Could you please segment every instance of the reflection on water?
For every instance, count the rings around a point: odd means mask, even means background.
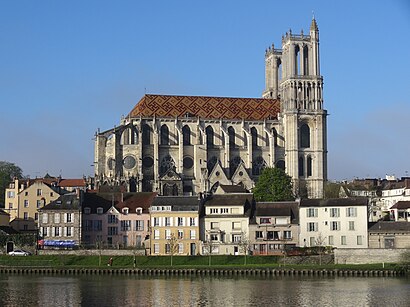
[[[408,294],[410,290],[410,279],[402,278],[357,278],[341,277],[329,278],[285,277],[257,278],[232,278],[198,277],[186,278],[164,277],[151,278],[128,276],[52,276],[30,275],[0,275],[0,306],[152,306],[269,306],[274,305],[285,306],[409,306]]]

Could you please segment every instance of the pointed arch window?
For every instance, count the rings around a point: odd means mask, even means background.
[[[163,145],[169,145],[169,131],[168,126],[164,124],[165,125],[162,125],[160,130],[161,136],[161,140],[160,144]]]
[[[238,156],[234,157],[230,162],[230,172],[231,176],[232,176],[237,168],[241,162],[243,162],[241,158]]]
[[[255,148],[258,146],[258,133],[256,128],[252,126],[251,131],[252,147]]]
[[[304,175],[304,158],[301,156],[298,161],[299,162],[298,165],[298,173],[299,177],[303,177]]]
[[[252,171],[253,175],[257,176],[261,174],[262,171],[266,166],[267,165],[264,159],[260,156],[253,161],[252,167]]]
[[[207,163],[208,175],[211,173],[215,166],[218,162],[218,158],[216,156],[212,156],[208,161]]]
[[[129,127],[124,130],[121,137],[121,145],[134,145],[138,143],[138,136],[137,131],[135,127]]]
[[[161,174],[163,174],[169,170],[176,170],[175,163],[173,159],[169,154],[162,159],[160,167]]]
[[[153,142],[151,142],[152,135],[152,131],[149,125],[145,124],[142,127],[142,144],[145,145],[149,145]]]
[[[182,129],[183,139],[183,145],[191,145],[191,132],[189,126],[185,125]]]
[[[235,138],[235,130],[232,126],[228,128],[229,143],[229,147],[231,148],[235,148],[236,147]]]
[[[276,167],[277,167],[285,171],[285,162],[284,160],[280,160],[276,162]]]
[[[277,61],[277,82],[279,83],[280,80],[282,80],[282,63],[280,58],[278,58]]]
[[[214,131],[212,127],[210,126],[209,125],[206,129],[206,134],[207,148],[213,148],[214,146]]]
[[[309,75],[309,70],[308,53],[308,46],[304,46],[303,51],[303,75]]]
[[[300,75],[301,70],[300,69],[300,48],[297,44],[295,47],[295,75]]]
[[[300,128],[300,147],[303,148],[310,148],[310,129],[308,125],[307,124],[303,124]]]
[[[277,145],[277,136],[278,138],[277,132],[275,128],[272,128],[273,142],[274,147],[278,146]]]
[[[309,156],[307,158],[307,177],[313,176],[312,175],[312,158],[313,157]]]

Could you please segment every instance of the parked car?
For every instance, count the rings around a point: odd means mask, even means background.
[[[16,249],[18,250],[14,250],[8,253],[8,255],[15,256],[27,256],[31,255],[31,253],[27,251]]]

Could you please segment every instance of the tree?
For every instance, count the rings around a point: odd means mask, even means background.
[[[211,266],[211,258],[212,254],[217,247],[217,246],[211,238],[209,234],[207,240],[203,242],[204,251],[205,253],[205,249],[208,255],[208,265]]]
[[[173,264],[173,255],[177,253],[179,248],[178,240],[177,239],[174,234],[173,232],[168,240],[167,238],[167,243],[169,250],[168,250],[171,257],[171,267]]]
[[[319,265],[322,265],[322,257],[324,246],[324,242],[325,244],[326,237],[322,236],[322,233],[319,233],[318,237],[315,240],[315,244],[318,248],[319,260]]]
[[[241,238],[239,244],[239,248],[240,246],[241,251],[244,255],[244,265],[248,264],[247,263],[247,257],[249,250],[250,245],[250,241],[247,236],[246,232],[242,232],[241,234]]]
[[[22,178],[22,169],[13,163],[5,161],[0,161],[0,204],[4,204],[1,206],[4,207],[5,194],[5,190],[10,182],[16,177],[17,178]]]
[[[257,183],[253,191],[256,201],[291,201],[295,199],[294,197],[292,184],[291,177],[285,173],[285,171],[279,168],[265,168],[262,172]]]

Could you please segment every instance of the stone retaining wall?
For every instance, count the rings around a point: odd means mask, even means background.
[[[69,255],[86,256],[90,256],[92,255],[97,256],[101,254],[103,256],[133,256],[135,252],[136,256],[141,256],[145,255],[145,250],[130,250],[126,249],[122,250],[112,249],[100,249],[102,250],[95,249],[85,250],[81,249],[75,250],[53,250],[49,249],[51,250],[39,250],[38,253],[40,255]]]
[[[398,263],[402,262],[401,256],[405,251],[410,252],[410,249],[369,249],[334,249],[335,260],[335,264],[360,264],[383,263]]]

